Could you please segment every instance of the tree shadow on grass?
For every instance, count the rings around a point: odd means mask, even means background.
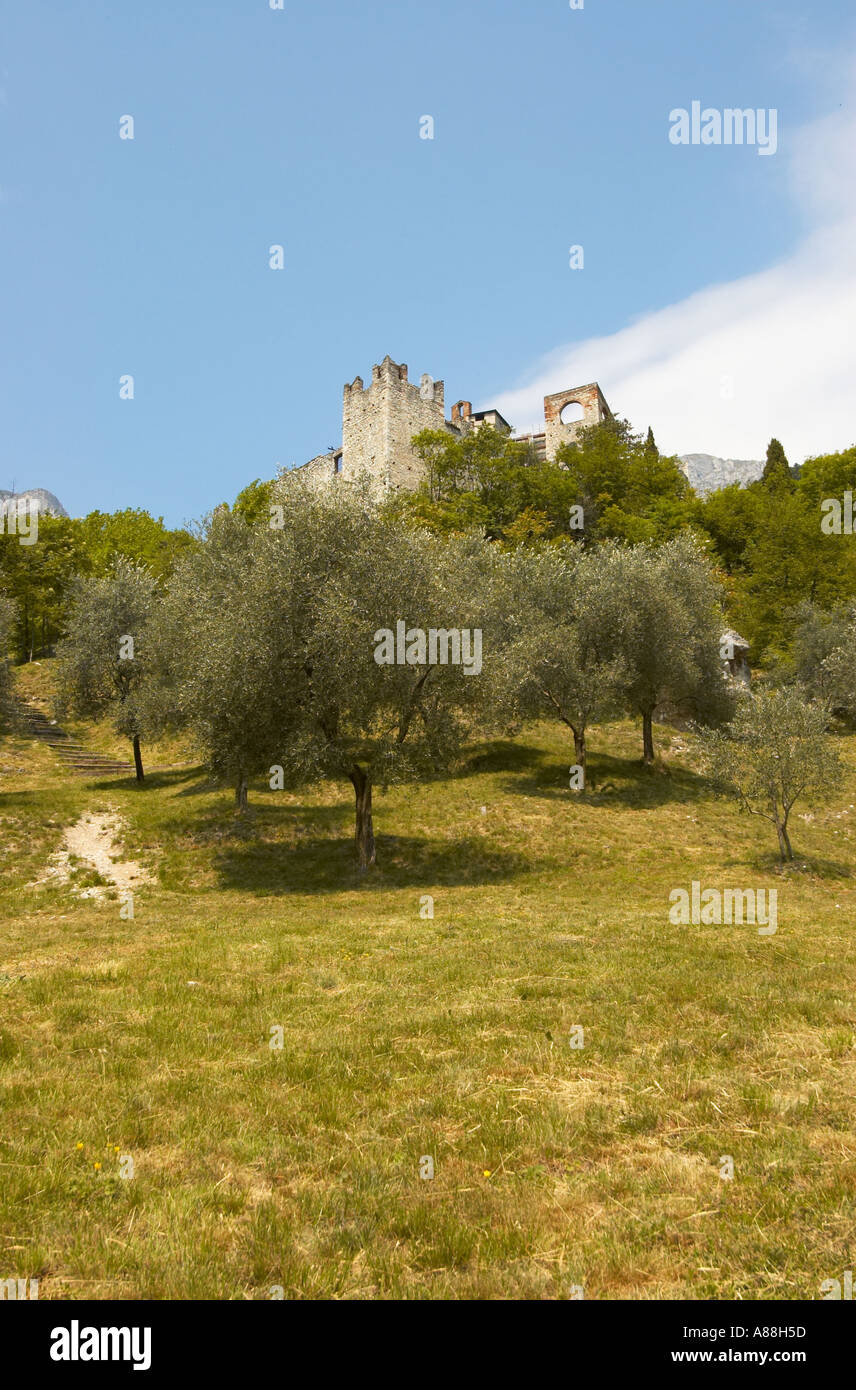
[[[499,740],[478,745],[466,752],[455,774],[456,779],[499,772],[520,774],[529,769],[536,769],[549,757],[543,750],[510,740]]]
[[[503,790],[511,795],[523,795],[561,802],[571,799],[576,806],[619,807],[630,810],[643,810],[667,804],[694,802],[709,798],[713,789],[706,779],[683,767],[658,762],[649,769],[640,760],[596,752],[589,754],[587,767],[588,788],[585,792],[571,791],[569,783],[573,754],[571,749],[568,761],[558,762],[554,755],[543,756],[535,772],[510,778],[503,783]]]
[[[854,876],[854,868],[852,863],[827,858],[812,854],[801,854],[798,845],[794,845],[794,861],[783,864],[778,854],[772,849],[757,852],[747,860],[753,869],[775,877],[781,885],[801,880],[824,879],[852,880]],[[772,837],[775,844],[775,833]]]
[[[200,778],[200,768],[195,768],[146,773],[144,783],[138,783],[133,773],[118,775],[68,778],[64,776],[58,777],[56,785],[69,792],[85,789],[102,792],[134,791],[142,795],[146,793],[178,786],[192,777]],[[11,791],[0,790],[0,808],[15,809],[44,809],[46,797],[52,794],[55,784],[50,784],[47,788],[22,788]],[[198,782],[178,792],[177,796],[186,796],[219,789],[218,784],[207,781]]]
[[[361,889],[478,884],[507,881],[533,868],[530,856],[497,846],[479,835],[458,839],[433,839],[376,832],[377,864],[363,874],[358,871],[354,841],[353,806],[345,800],[328,804],[280,803],[275,794],[258,791],[243,814],[238,814],[226,796],[195,806],[191,817],[180,797],[213,787],[191,785],[170,800],[170,813],[159,829],[181,858],[204,856],[216,873],[220,887],[260,895],[295,893],[331,893]]]
[[[13,790],[0,790],[0,809],[12,811],[16,810],[33,809],[39,807],[43,804],[44,793],[40,790],[21,788]]]
[[[152,774],[152,785],[166,789],[171,788],[175,789],[175,796],[183,798],[201,795],[212,792],[225,790],[223,783],[214,778],[200,765]]]
[[[344,829],[338,834],[322,835],[310,834],[291,845],[249,838],[222,846],[216,853],[213,860],[222,887],[262,896],[292,893],[334,893],[358,888],[367,891],[389,888],[480,885],[508,881],[532,870],[533,864],[522,854],[496,848],[477,838],[450,841],[381,834],[376,837],[377,864],[361,875],[357,867],[353,839]],[[318,808],[311,808],[312,819],[318,821]]]
[[[135,791],[142,795],[149,792],[181,787],[181,783],[196,779],[192,784],[175,792],[179,796],[189,796],[222,789],[222,785],[207,778],[199,766],[184,768],[146,771],[143,782],[138,782],[133,771],[126,773],[87,777],[82,775],[74,779],[76,783],[101,791]]]

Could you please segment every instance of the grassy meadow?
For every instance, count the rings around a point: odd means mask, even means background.
[[[556,724],[531,727],[515,740],[475,747],[455,777],[375,795],[378,867],[360,880],[354,868],[351,784],[276,793],[257,781],[244,819],[179,743],[144,751],[148,781],[72,777],[44,744],[14,733],[0,743],[0,1097],[0,1276],[38,1277],[40,1298],[267,1299],[281,1289],[285,1298],[564,1299],[579,1285],[588,1299],[806,1299],[852,1264],[856,1245],[856,948],[854,880],[856,737],[838,739],[849,775],[826,807],[798,806],[791,832],[798,863],[781,874],[772,827],[711,794],[689,734],[657,725],[658,769],[642,770],[640,729],[622,721],[591,733],[592,793],[569,791],[572,741]],[[81,864],[68,883],[38,881],[69,826],[91,811],[118,811],[126,826],[121,855],[146,865],[152,880],[135,895],[133,920],[121,918],[119,897]],[[671,925],[669,892],[697,880],[707,887],[778,888],[778,932],[765,937],[753,925]],[[100,752],[131,753],[105,726],[66,726]],[[48,698],[48,661],[16,671],[20,691]],[[719,1176],[723,1155],[734,1159],[733,1181]],[[119,1176],[123,1155],[133,1158],[133,1178]],[[419,1177],[427,1155],[435,1176]]]

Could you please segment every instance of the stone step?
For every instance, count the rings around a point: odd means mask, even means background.
[[[105,771],[118,771],[127,772],[134,771],[132,765],[119,763],[110,763],[109,761],[99,762],[85,761],[87,762],[70,761],[65,765],[80,770]]]
[[[133,768],[118,768],[106,767],[102,768],[84,767],[78,767],[74,765],[70,765],[68,769],[77,775],[86,776],[128,776],[133,772]]]
[[[78,775],[105,774],[126,774],[135,772],[134,765],[110,756],[89,751],[81,745],[40,711],[29,706],[17,696],[13,701],[12,710],[23,726],[23,730],[48,746],[57,753],[66,768]]]
[[[128,761],[115,755],[99,754],[87,749],[78,749],[76,750],[60,750],[60,756],[65,759],[114,763],[122,765],[130,765]]]

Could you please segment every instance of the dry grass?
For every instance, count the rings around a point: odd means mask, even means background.
[[[583,1283],[588,1298],[810,1298],[852,1262],[856,1176],[854,1033],[854,740],[840,740],[851,775],[846,791],[794,827],[798,867],[779,876],[768,829],[713,798],[694,768],[691,740],[659,729],[663,769],[652,777],[639,768],[637,730],[623,723],[595,732],[593,774],[611,789],[581,798],[567,790],[570,750],[561,731],[540,726],[515,743],[480,748],[457,777],[377,798],[380,867],[362,882],[352,870],[350,788],[325,785],[295,796],[256,786],[245,823],[197,767],[155,774],[141,792],[130,782],[89,783],[62,773],[45,747],[11,738],[0,751],[4,921],[0,943],[0,1053],[3,1276],[39,1277],[41,1297],[266,1298],[278,1284],[289,1298],[554,1298]],[[118,897],[84,900],[57,883],[27,889],[81,813],[116,806],[128,828],[125,850],[156,876],[136,897],[134,920],[120,919]],[[779,887],[779,932],[765,939],[751,926],[671,926],[668,893],[695,878],[710,887]],[[134,1159],[134,1179],[120,1178],[117,1151]],[[734,1157],[734,1181],[719,1177],[721,1155]],[[420,1156],[433,1157],[435,1178],[419,1179]],[[271,1026],[282,1026],[283,1050],[270,1050]],[[584,1048],[569,1047],[573,1026],[584,1026]],[[434,897],[434,919],[419,916],[425,894]]]

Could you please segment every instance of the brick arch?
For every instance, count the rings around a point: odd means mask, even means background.
[[[562,423],[560,419],[562,411],[570,404],[576,404],[582,409],[584,418],[597,413],[597,406],[598,388],[593,383],[591,386],[570,388],[545,397],[544,402],[545,422],[550,423]],[[580,423],[581,421],[569,422]]]
[[[586,403],[575,395],[570,397],[558,408],[558,417],[562,424],[574,424],[582,422],[586,414]],[[564,419],[563,416],[569,406],[573,406],[577,407],[579,414],[570,419]]]

